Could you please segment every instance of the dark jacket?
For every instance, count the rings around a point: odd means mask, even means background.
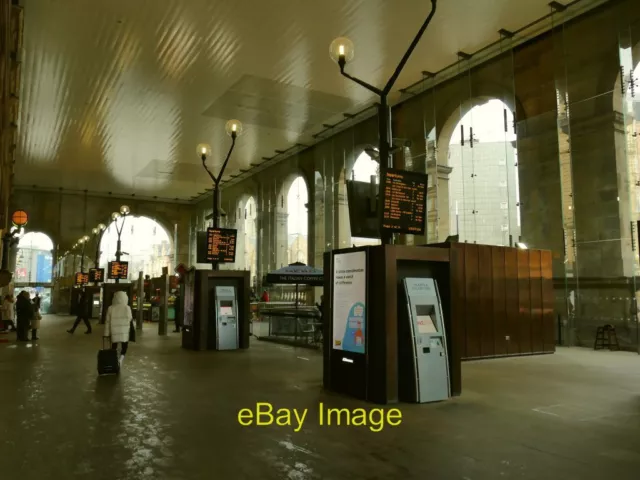
[[[27,323],[34,319],[35,310],[33,305],[30,300],[27,299],[22,296],[18,296],[16,303],[16,309],[17,321],[20,323]]]
[[[92,311],[91,296],[87,292],[83,292],[79,295],[78,300],[77,313],[78,317],[83,318],[90,318]]]

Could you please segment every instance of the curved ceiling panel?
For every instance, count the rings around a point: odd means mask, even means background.
[[[351,36],[358,51],[349,71],[371,83],[383,85],[429,12],[430,2],[419,0],[325,0],[321,2],[284,0],[245,0],[241,2],[202,0],[112,0],[104,3],[81,0],[24,0],[25,20],[20,132],[16,170],[16,184],[187,199],[210,186],[195,153],[195,144],[205,141],[213,146],[212,168],[218,168],[230,144],[223,125],[230,116],[246,123],[246,133],[239,140],[227,173],[232,174],[300,141],[336,115],[359,108],[372,100],[369,92],[343,79],[329,59],[328,45],[335,36]],[[440,1],[435,19],[396,85],[403,87],[419,79],[423,70],[436,71],[454,62],[458,50],[474,51],[496,39],[499,28],[514,30],[548,12],[547,0],[493,0],[489,3],[472,0]]]

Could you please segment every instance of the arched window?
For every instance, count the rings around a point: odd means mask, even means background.
[[[375,177],[375,183],[379,185],[380,179],[380,167],[379,162],[373,159],[367,151],[363,151],[358,157],[355,162],[351,173],[351,179],[360,182],[370,183],[372,178]],[[381,243],[380,239],[357,237],[351,236],[351,245],[348,247],[354,246],[358,247],[368,245],[378,245]],[[372,152],[376,152],[375,148]]]
[[[257,221],[256,202],[254,197],[250,197],[246,202],[244,208],[244,223],[243,227],[244,233],[244,268],[250,271],[251,281],[251,285],[254,286],[255,284],[257,273]]]
[[[520,234],[519,189],[517,162],[516,135],[513,128],[513,114],[501,100],[493,99],[484,104],[473,107],[458,123],[450,140],[449,157],[449,165],[452,169],[449,182],[449,235],[459,235],[459,240],[482,244],[508,246],[518,241]]]
[[[129,216],[125,218],[121,236],[121,249],[123,253],[121,260],[129,262],[129,278],[134,279],[138,277],[138,272],[142,271],[145,275],[149,275],[153,278],[161,276],[163,267],[169,267],[169,271],[172,272],[173,255],[172,242],[168,232],[157,222],[150,218],[142,216]],[[100,267],[106,268],[108,262],[115,260],[118,237],[115,222],[112,222],[105,231],[100,242]],[[124,219],[120,218],[117,222],[119,227]]]
[[[291,263],[297,262],[308,263],[308,213],[307,208],[308,200],[308,190],[303,177],[299,176],[293,181],[288,191],[287,201],[288,262]]]
[[[54,247],[53,242],[46,234],[38,232],[28,232],[19,240],[16,262],[14,281],[15,285],[38,284],[48,284],[52,282],[53,252]]]

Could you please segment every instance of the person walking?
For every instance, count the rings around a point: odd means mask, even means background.
[[[31,303],[29,294],[27,291],[23,291],[17,296],[16,305],[16,315],[17,319],[16,323],[17,331],[17,341],[28,341],[28,332],[31,322],[34,318],[34,313],[33,304]]]
[[[91,302],[90,296],[84,288],[80,295],[78,300],[77,311],[77,317],[71,329],[66,331],[72,335],[75,331],[75,330],[79,325],[82,320],[84,323],[87,328],[84,334],[92,334],[92,329],[91,324],[89,320],[91,309]]]
[[[16,330],[14,309],[15,305],[15,301],[12,295],[9,294],[4,297],[1,309],[2,311],[2,315],[3,329],[8,330],[15,332]]]
[[[128,348],[131,325],[133,319],[131,309],[128,304],[128,297],[125,291],[119,291],[114,294],[112,305],[107,309],[104,333],[104,338],[110,338],[113,350],[117,350],[118,342],[121,346],[120,359],[120,367],[123,364]]]

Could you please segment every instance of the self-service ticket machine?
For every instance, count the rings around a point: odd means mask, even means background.
[[[238,308],[237,301],[236,288],[232,286],[215,286],[216,328],[216,350],[234,350],[239,348]]]
[[[450,398],[450,386],[446,334],[444,326],[441,304],[436,282],[430,278],[404,278],[403,289],[405,294],[407,315],[397,319],[403,324],[399,336],[400,387],[399,392],[403,400],[420,403],[440,401]],[[401,305],[401,296],[397,301]]]

